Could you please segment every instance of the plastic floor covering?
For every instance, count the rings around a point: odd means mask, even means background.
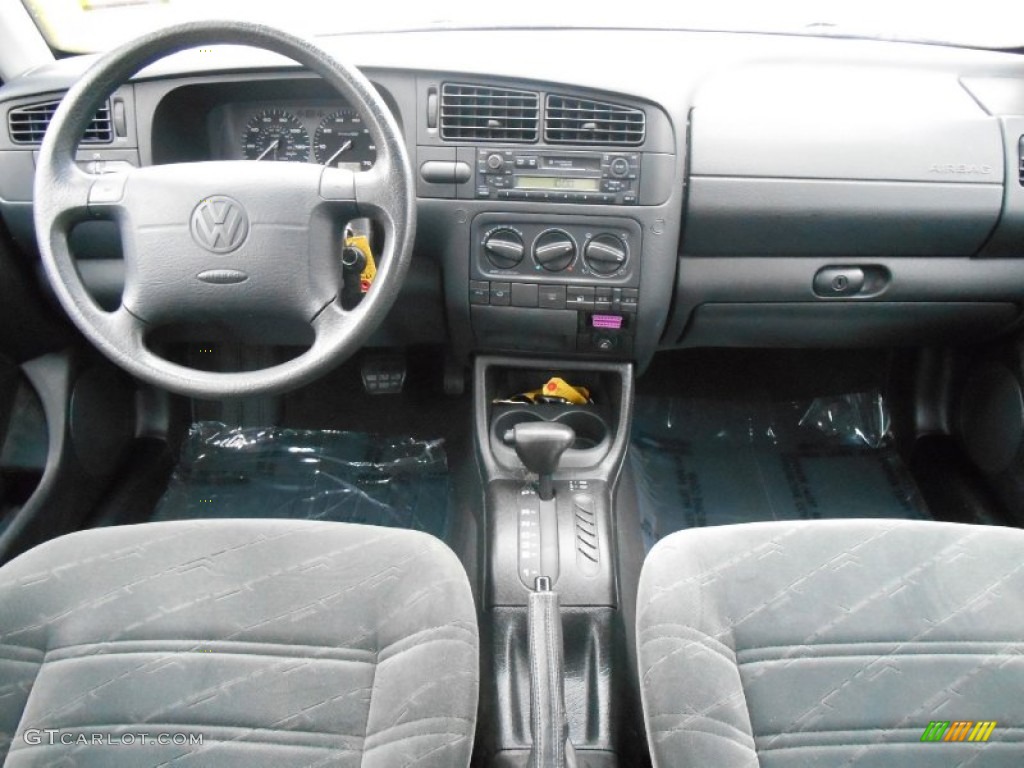
[[[880,517],[928,519],[930,514],[909,472],[890,443],[889,416],[880,394],[859,393],[800,402],[743,402],[698,398],[638,397],[632,437],[631,461],[636,474],[645,548],[649,549],[661,537],[683,528],[771,520]]]
[[[153,520],[235,517],[312,519],[400,527],[424,531],[444,539],[449,529],[448,468],[442,441],[381,437],[354,432],[271,428],[229,428],[214,422],[200,422],[192,426],[169,486],[156,510]]]

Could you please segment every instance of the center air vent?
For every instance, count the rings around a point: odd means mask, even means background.
[[[457,140],[532,143],[537,141],[539,117],[539,95],[534,92],[461,84],[445,83],[442,88],[441,109],[441,137],[446,140]]]
[[[60,102],[56,100],[49,102],[36,104],[12,109],[8,114],[9,135],[14,144],[40,144],[51,120]],[[113,135],[109,105],[105,102],[88,126],[82,139],[82,143],[110,143],[113,139]]]
[[[643,111],[613,104],[572,97],[551,94],[547,96],[544,135],[547,142],[556,143],[633,146],[641,144],[645,137],[645,116]]]

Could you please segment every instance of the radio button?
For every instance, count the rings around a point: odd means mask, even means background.
[[[504,167],[504,160],[501,155],[494,153],[487,156],[486,163],[488,168],[495,171],[500,170]]]
[[[630,163],[625,157],[616,157],[610,161],[609,168],[611,174],[618,178],[624,178],[630,173]]]

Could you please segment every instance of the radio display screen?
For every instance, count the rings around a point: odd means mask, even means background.
[[[515,189],[549,189],[588,192],[600,192],[600,178],[570,178],[550,176],[515,176]]]

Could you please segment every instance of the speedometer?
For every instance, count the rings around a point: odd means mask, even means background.
[[[309,157],[310,143],[308,132],[294,115],[282,110],[265,110],[255,115],[247,124],[243,140],[243,148],[245,157],[250,160],[306,161]]]
[[[319,125],[314,136],[314,152],[317,163],[357,171],[371,168],[376,158],[376,147],[368,129],[358,113],[351,109],[342,109],[324,118]]]

